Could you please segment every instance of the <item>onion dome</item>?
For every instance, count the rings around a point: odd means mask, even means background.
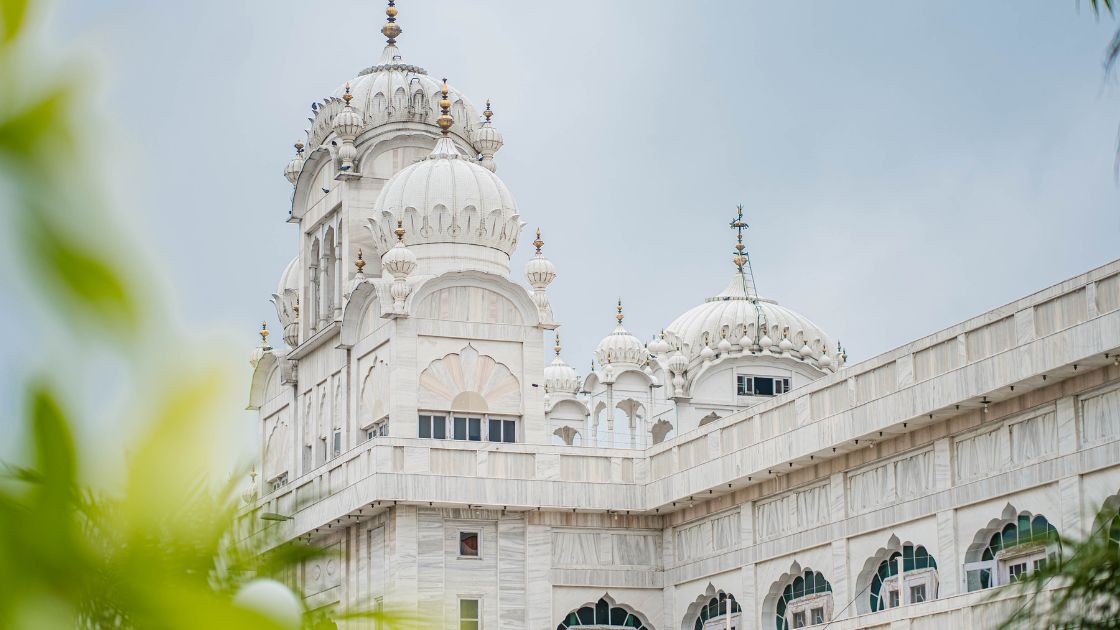
[[[710,346],[704,345],[700,353],[700,358],[704,361],[710,361],[714,357],[715,353]]]
[[[689,363],[688,358],[678,351],[670,357],[667,367],[672,372],[678,374],[682,373],[687,370]]]
[[[417,259],[414,253],[404,244],[403,240],[405,233],[402,222],[398,221],[398,226],[395,232],[397,243],[382,256],[382,269],[390,274],[396,279],[404,279],[417,267]]]
[[[715,355],[707,340],[727,338],[740,340],[738,344],[743,352],[761,352],[786,353],[792,358],[798,358],[815,366],[828,366],[832,361],[821,363],[820,359],[834,343],[827,334],[807,318],[773,301],[759,296],[756,290],[749,255],[742,241],[742,230],[747,227],[740,211],[738,216],[730,225],[739,233],[732,261],[736,269],[726,289],[683,314],[665,328],[667,340],[680,349],[690,361],[706,359],[704,354]],[[793,353],[793,350],[807,345],[813,351]]]
[[[543,290],[554,280],[557,274],[554,264],[543,256],[542,249],[544,243],[541,239],[541,232],[539,228],[536,231],[536,239],[533,243],[536,249],[534,257],[529,260],[525,268],[525,276],[529,283],[534,289]]]
[[[622,322],[624,318],[622,308],[621,299],[618,300],[616,317],[617,323],[615,330],[599,343],[595,351],[596,358],[601,365],[608,366],[613,363],[639,365],[644,364],[647,358],[646,348],[638,338],[628,332],[623,326]]]
[[[721,339],[717,346],[717,349],[721,355],[729,353],[732,349],[732,345],[730,341],[724,335]]]
[[[272,347],[269,345],[268,340],[269,333],[266,321],[262,321],[260,332],[261,341],[260,345],[255,348],[251,354],[249,362],[255,368],[265,354],[272,351]]]
[[[544,370],[544,386],[546,394],[553,395],[557,394],[574,396],[579,392],[581,385],[579,377],[574,368],[567,365],[560,356],[561,349],[559,335],[557,334],[554,348],[555,358]]]
[[[661,331],[659,335],[646,346],[650,354],[660,357],[666,355],[671,348],[669,344],[665,339],[665,332]]]
[[[355,138],[361,131],[363,123],[361,116],[356,112],[351,104],[353,96],[350,92],[351,88],[348,82],[344,88],[345,92],[342,98],[345,104],[341,112],[337,114],[334,118],[332,126],[334,132],[344,137]]]
[[[387,39],[385,47],[377,63],[365,69],[347,83],[351,87],[352,107],[361,117],[361,131],[390,123],[419,123],[436,126],[440,113],[437,104],[440,99],[441,84],[423,68],[405,62],[397,44],[402,30],[397,20],[398,8],[391,2],[386,11],[387,21],[381,30]],[[335,90],[331,96],[313,105],[312,127],[308,132],[308,147],[313,150],[327,142],[333,130],[334,117],[344,108],[345,85]],[[475,156],[480,152],[473,143],[473,132],[480,124],[469,122],[479,120],[478,111],[462,93],[450,88],[447,98],[453,115],[465,123],[452,133],[475,151]]]
[[[304,144],[298,141],[294,146],[296,151],[295,155],[289,162],[285,168],[284,174],[286,179],[294,186],[302,170],[304,162],[303,151],[304,153]]]
[[[285,344],[289,347],[295,347],[298,343],[298,325],[300,282],[300,270],[299,257],[297,256],[289,262],[281,276],[277,289],[272,298],[283,333]]]
[[[509,276],[509,258],[516,246],[522,224],[513,196],[499,178],[476,161],[461,154],[449,136],[454,120],[449,111],[449,94],[445,81],[440,105],[443,113],[438,120],[443,136],[428,157],[403,169],[387,181],[374,204],[370,227],[378,253],[382,254],[392,246],[393,226],[402,221],[410,236],[410,248],[416,253],[421,273],[437,275],[446,271],[468,268]]]
[[[490,101],[488,99],[483,114],[485,121],[476,129],[474,135],[474,144],[481,154],[481,164],[492,172],[497,170],[493,158],[494,154],[504,145],[503,137],[491,123],[491,118],[493,114]]]

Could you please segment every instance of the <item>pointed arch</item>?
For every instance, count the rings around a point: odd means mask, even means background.
[[[858,613],[874,612],[897,605],[903,601],[914,603],[936,598],[939,586],[936,560],[925,546],[908,541],[902,543],[897,536],[892,535],[884,547],[879,548],[876,553],[866,560],[856,580],[856,592],[868,594],[858,598],[855,604]],[[901,558],[904,582],[900,589],[898,574],[898,562]],[[892,596],[892,590],[898,594]]]
[[[1016,581],[1019,577],[1038,569],[1047,562],[1055,561],[1060,549],[1057,530],[1044,515],[1019,510],[1009,503],[1005,507],[1000,517],[989,522],[988,526],[977,532],[965,555],[965,585],[968,592],[988,588]]]
[[[791,564],[790,570],[773,583],[763,602],[763,624],[770,623],[775,630],[781,630],[829,622],[833,617],[835,606],[831,585],[822,573],[807,567],[803,569],[796,561]]]
[[[735,596],[715,587],[710,581],[704,592],[699,595],[686,609],[680,630],[723,630],[727,624],[727,616],[730,611],[731,625],[736,628],[744,628],[742,621],[742,609]]]
[[[624,628],[643,630],[654,630],[642,614],[629,606],[616,603],[610,594],[606,594],[596,602],[589,602],[577,609],[571,611],[560,620],[556,630],[563,630],[591,626],[597,629]]]

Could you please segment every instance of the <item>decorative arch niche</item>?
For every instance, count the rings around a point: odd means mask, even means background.
[[[968,592],[984,589],[1009,583],[1036,570],[1046,563],[1056,561],[1060,548],[1057,530],[1044,515],[1019,510],[1007,503],[1000,518],[993,520],[976,534],[965,555],[965,585]]]
[[[727,624],[727,617],[729,610],[731,615],[731,625],[735,628],[746,628],[742,622],[742,610],[734,595],[726,593],[721,589],[717,590],[711,582],[703,592],[687,608],[680,630],[723,630]]]
[[[866,561],[856,580],[856,591],[867,595],[859,597],[855,603],[858,613],[874,612],[906,603],[917,603],[916,598],[925,601],[937,598],[939,586],[936,560],[923,545],[900,541],[897,536],[892,535],[888,542]],[[902,589],[899,588],[898,563],[902,559]],[[892,596],[891,591],[897,591],[897,595]]]
[[[487,355],[481,354],[469,344],[458,352],[449,354],[431,363],[421,374],[419,380],[419,400],[421,408],[426,409],[521,415],[522,400],[520,383],[508,367]]]
[[[789,630],[797,626],[798,615],[803,615],[804,621],[803,626],[813,626],[818,618],[824,624],[830,621],[835,611],[835,602],[833,598],[831,585],[822,573],[811,568],[803,568],[795,561],[791,566],[790,570],[773,583],[763,603],[763,627],[771,627],[777,630]]]
[[[630,628],[642,630],[654,630],[642,615],[628,606],[618,604],[607,594],[594,603],[590,603],[568,613],[559,623],[555,630],[566,630],[570,628],[590,627],[597,629],[622,628]]]

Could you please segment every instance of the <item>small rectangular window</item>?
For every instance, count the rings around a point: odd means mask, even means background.
[[[774,381],[775,379],[767,377],[754,377],[754,394],[760,396],[772,396],[775,394],[774,389]]]
[[[824,613],[824,607],[819,607],[817,608],[811,608],[811,615],[813,625],[822,624],[825,622]]]
[[[454,427],[453,440],[467,440],[467,418],[459,417],[454,417]]]
[[[446,439],[447,435],[446,428],[446,416],[433,416],[432,425],[432,435],[434,439]]]
[[[431,416],[427,415],[419,415],[418,436],[421,438],[432,438],[432,423]]]
[[[480,630],[481,626],[480,617],[480,602],[476,599],[461,599],[459,603],[460,615],[459,630]]]
[[[926,585],[924,584],[910,586],[909,596],[910,603],[920,603],[926,601]]]
[[[512,443],[516,442],[516,423],[512,420],[503,420],[503,442]]]
[[[1032,566],[1032,571],[1039,571],[1045,568],[1047,560],[1045,558],[1041,558],[1033,561]]]
[[[744,375],[737,375],[736,382],[737,395],[744,396],[753,395],[753,380],[751,377]]]
[[[341,430],[335,430],[333,434],[333,442],[332,446],[333,448],[332,457],[337,457],[341,455],[342,449],[342,435]]]
[[[1008,568],[1009,578],[1009,583],[1014,583],[1023,577],[1027,572],[1027,562],[1010,565]]]
[[[492,442],[502,442],[502,421],[498,419],[490,419],[488,423],[488,440]]]
[[[794,612],[792,619],[792,627],[796,629],[799,628],[804,628],[806,625],[806,613],[802,611],[803,612]]]
[[[464,557],[479,557],[479,532],[474,532],[463,531],[459,533],[459,556]]]
[[[467,439],[470,441],[481,441],[481,418],[468,418],[468,434]]]
[[[387,421],[382,423],[376,428],[378,429],[377,434],[379,436],[388,436],[388,425]],[[440,418],[440,425],[442,429],[442,418]]]
[[[370,429],[366,431],[366,441],[374,439],[377,435],[377,433],[376,429]]]
[[[900,602],[900,594],[898,590],[890,590],[889,592],[888,607],[893,608],[899,606]]]

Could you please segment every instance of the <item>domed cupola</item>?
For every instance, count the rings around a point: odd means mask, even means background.
[[[474,135],[475,145],[481,153],[481,164],[492,172],[496,171],[496,165],[493,159],[494,155],[504,144],[503,137],[493,125],[491,120],[493,113],[490,102],[488,99],[483,114],[485,120],[477,129]]]
[[[394,245],[394,228],[400,220],[408,232],[408,245],[417,257],[419,275],[437,275],[450,271],[479,270],[508,277],[510,256],[516,247],[522,223],[513,197],[503,182],[492,172],[479,164],[477,160],[460,153],[449,135],[455,119],[450,113],[451,101],[445,80],[439,104],[443,113],[437,120],[443,135],[428,157],[403,169],[387,181],[374,204],[370,226],[377,253],[381,255]]]
[[[398,9],[392,0],[386,10],[387,22],[381,30],[388,40],[378,63],[365,69],[326,99],[313,105],[313,116],[308,134],[308,150],[314,151],[328,141],[334,131],[335,118],[349,105],[359,117],[360,125],[355,137],[366,130],[389,123],[417,123],[436,126],[440,115],[437,104],[441,96],[441,85],[424,68],[406,63],[397,45],[397,38],[403,32],[397,20]],[[453,115],[463,123],[453,134],[465,145],[475,151],[475,157],[482,152],[472,139],[479,117],[478,111],[463,94],[450,88],[446,97]],[[349,101],[344,100],[348,94],[353,98]]]
[[[555,358],[544,370],[544,384],[545,392],[554,399],[561,397],[574,396],[580,391],[581,382],[576,370],[565,363],[560,356],[561,348],[559,334],[557,334],[554,348]]]
[[[278,318],[281,324],[285,343],[290,349],[297,346],[299,342],[299,306],[300,272],[299,257],[297,256],[290,261],[281,276],[276,293],[272,297],[272,301],[275,305]]]
[[[807,318],[771,300],[760,297],[757,292],[749,258],[742,240],[742,230],[747,227],[740,207],[738,217],[730,224],[739,234],[733,261],[737,270],[724,290],[683,314],[665,328],[666,337],[670,345],[678,348],[690,364],[718,359],[724,356],[780,356],[801,361],[821,372],[834,371],[840,362],[837,356],[830,356],[830,350],[836,345],[825,332]]]
[[[616,317],[617,323],[615,330],[599,343],[595,351],[596,359],[600,365],[605,367],[615,364],[631,365],[641,367],[647,360],[648,356],[646,348],[638,338],[631,334],[624,328],[622,323],[624,318],[621,299],[618,300]]]

